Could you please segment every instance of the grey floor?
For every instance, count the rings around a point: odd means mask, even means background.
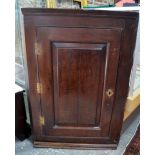
[[[66,149],[61,149],[43,148],[34,148],[30,139],[27,139],[23,141],[22,142],[16,139],[15,146],[15,151],[16,155],[121,155],[124,151],[128,144],[131,140],[134,135],[138,125],[139,125],[139,111],[137,111],[136,114],[134,114],[130,121],[127,122],[123,127],[121,136],[119,144],[117,149],[115,150],[84,150]]]

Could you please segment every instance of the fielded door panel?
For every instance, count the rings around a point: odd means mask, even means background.
[[[38,70],[38,75],[39,81],[42,85],[42,92],[40,95],[40,100],[42,113],[45,119],[45,123],[43,126],[42,135],[49,136],[54,139],[54,137],[67,137],[65,141],[67,142],[67,138],[76,137],[77,141],[83,138],[83,142],[90,142],[90,139],[96,138],[96,143],[100,143],[102,138],[109,138],[109,130],[113,105],[115,94],[115,89],[117,73],[120,45],[121,33],[121,29],[106,29],[84,28],[72,28],[50,27],[36,27],[36,41],[39,48],[39,52],[37,56]],[[85,137],[90,137],[86,139]]]

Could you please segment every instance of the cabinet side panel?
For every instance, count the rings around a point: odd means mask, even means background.
[[[126,19],[125,29],[124,29],[122,37],[120,54],[119,61],[117,77],[116,91],[117,93],[115,97],[114,107],[113,110],[111,122],[110,133],[109,133],[112,139],[116,142],[119,140],[122,126],[124,113],[124,107],[127,99],[129,87],[129,81],[131,69],[133,62],[133,55],[135,44],[137,31],[138,23],[138,18],[134,19],[135,20]]]

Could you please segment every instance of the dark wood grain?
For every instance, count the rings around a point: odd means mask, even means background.
[[[138,19],[138,13],[132,12],[89,11],[80,10],[38,9],[32,9],[24,8],[22,11],[24,15],[26,46],[26,52],[28,71],[28,90],[31,112],[31,117],[33,128],[33,138],[36,146],[76,147],[94,147],[109,147],[115,146],[118,143],[123,119],[123,114],[124,106],[128,92],[128,86],[133,57]],[[36,82],[42,83],[42,93],[37,95],[36,88]],[[38,120],[41,115],[45,118],[45,124],[41,125]],[[36,41],[39,46],[39,53],[35,54],[34,47]],[[113,92],[112,96],[106,95],[109,89]]]
[[[62,124],[63,125],[73,125],[77,126],[82,125],[97,125],[98,120],[96,120],[96,114],[97,106],[101,107],[100,106],[102,101],[102,94],[103,88],[98,86],[102,86],[103,80],[104,79],[103,74],[104,62],[106,50],[105,46],[101,44],[91,44],[69,43],[54,43],[55,49],[53,52],[54,72],[54,78],[55,76],[54,82],[55,86],[54,90],[57,90],[54,97],[55,101],[56,113],[56,117],[55,117],[57,121],[55,123],[58,125]],[[100,98],[97,98],[99,94]]]

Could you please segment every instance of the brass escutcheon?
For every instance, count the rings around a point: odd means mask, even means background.
[[[112,89],[108,89],[106,92],[107,96],[110,97],[114,94],[114,93]]]

